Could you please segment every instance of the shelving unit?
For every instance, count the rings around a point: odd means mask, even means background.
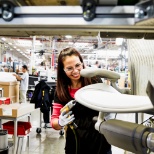
[[[81,54],[81,55],[83,58],[85,65],[89,65],[93,64],[91,65],[95,64],[96,61],[100,61],[101,62],[105,60],[105,58],[98,58],[98,56],[95,52],[94,54]]]

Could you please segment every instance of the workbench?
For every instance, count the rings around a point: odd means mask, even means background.
[[[4,104],[0,105],[0,126],[2,129],[2,119],[10,120],[14,121],[14,154],[18,153],[17,152],[17,140],[18,142],[17,129],[18,128],[17,125],[18,121],[22,119],[27,117],[28,118],[28,122],[30,122],[30,118],[31,112],[33,112],[35,109],[34,104],[25,103],[19,104],[20,103],[15,103],[13,104],[8,105]]]

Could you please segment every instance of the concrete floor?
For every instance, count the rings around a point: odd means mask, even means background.
[[[65,139],[63,134],[62,137],[59,133],[59,131],[57,131],[51,128],[41,128],[42,131],[39,135],[36,131],[37,127],[38,129],[40,125],[40,113],[39,109],[38,109],[33,112],[32,113],[31,118],[32,130],[30,134],[30,145],[28,148],[25,144],[27,140],[26,140],[27,138],[24,139],[23,149],[21,151],[20,148],[22,143],[20,139],[18,154],[22,153],[23,154],[64,154],[65,152],[64,153]],[[118,114],[117,117],[117,119],[123,120],[130,121],[134,122],[135,118],[135,115],[133,114]],[[127,152],[122,149],[112,146],[112,153],[115,154],[130,154],[130,152]],[[9,150],[9,154],[13,154],[13,145]],[[23,119],[24,122],[24,120],[26,121],[28,119]],[[44,124],[41,122],[43,127]],[[25,149],[24,147],[25,145]]]

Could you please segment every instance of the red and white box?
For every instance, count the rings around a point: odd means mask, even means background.
[[[4,97],[6,98],[3,97],[1,98],[0,99],[0,105],[5,104],[9,105],[11,102],[10,98],[8,97]]]

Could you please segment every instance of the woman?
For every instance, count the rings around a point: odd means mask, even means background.
[[[100,80],[96,78],[91,78],[93,79],[81,77],[80,74],[81,69],[85,68],[82,57],[81,56],[76,49],[72,48],[66,48],[60,52],[60,54],[58,58],[57,79],[57,85],[53,106],[53,110],[51,118],[51,124],[54,129],[59,130],[66,125],[68,125],[66,132],[66,138],[65,153],[68,154],[86,154],[84,153],[93,154],[111,154],[111,145],[106,141],[105,137],[101,134],[94,128],[95,122],[92,120],[94,116],[98,116],[98,112],[88,108],[78,103],[72,108],[71,112],[68,113],[64,112],[60,112],[60,111],[67,103],[73,99],[74,99],[74,95],[76,91],[85,86],[94,83],[99,82]],[[77,126],[77,128],[72,127],[71,122],[75,123]]]

